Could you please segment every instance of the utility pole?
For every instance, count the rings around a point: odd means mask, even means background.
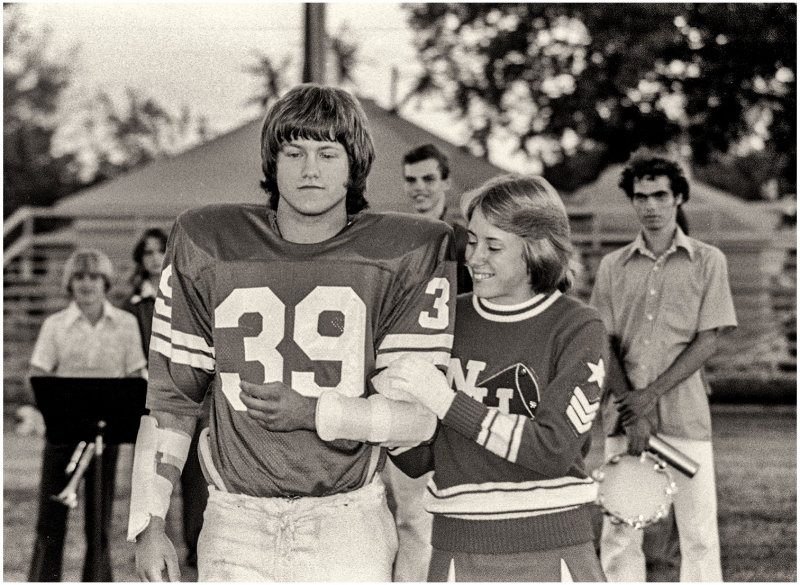
[[[325,84],[325,79],[326,36],[325,29],[325,3],[305,3],[305,46],[303,76],[303,83],[312,83]]]

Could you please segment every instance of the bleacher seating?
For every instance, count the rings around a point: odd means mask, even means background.
[[[152,225],[168,228],[173,218],[148,217],[132,220],[116,217],[94,218],[90,221],[62,217],[57,229],[38,233],[34,228],[36,218],[49,218],[52,229],[53,213],[46,210],[30,210],[30,226],[23,230],[7,223],[4,227],[4,249],[15,253],[4,257],[3,313],[4,317],[4,398],[7,403],[26,399],[23,381],[31,351],[43,319],[68,303],[60,291],[61,267],[76,245],[100,247],[108,253],[117,268],[118,281],[112,291],[112,302],[121,299],[113,293],[120,290],[131,267],[130,250],[143,229]],[[737,332],[727,338],[707,369],[710,376],[753,376],[761,378],[796,375],[796,244],[793,233],[767,241],[744,238],[711,242],[723,249],[728,259],[732,290],[740,326]],[[587,301],[595,272],[602,256],[632,240],[631,233],[613,233],[601,230],[591,213],[573,212],[571,216],[573,238],[579,251],[582,271],[574,294]],[[25,246],[18,245],[23,237],[28,239]]]

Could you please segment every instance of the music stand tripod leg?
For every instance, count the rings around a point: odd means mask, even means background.
[[[106,424],[104,420],[100,420],[97,424],[97,434],[95,438],[94,461],[95,466],[94,483],[94,507],[92,511],[94,519],[94,527],[91,546],[94,553],[94,562],[91,572],[93,582],[106,581],[107,577],[101,573],[103,565],[103,548],[102,537],[104,517],[103,484],[103,462],[104,440],[103,436]]]

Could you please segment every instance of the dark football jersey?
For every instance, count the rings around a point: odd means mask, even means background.
[[[168,243],[154,319],[147,404],[149,409],[187,415],[197,414],[206,391],[213,393],[209,440],[213,461],[229,491],[256,496],[320,496],[353,490],[368,481],[377,451],[365,443],[321,441],[314,431],[270,432],[251,419],[239,397],[241,379],[256,383],[281,381],[303,395],[316,397],[329,388],[349,397],[367,396],[366,376],[404,354],[413,353],[444,367],[448,361],[453,335],[455,266],[451,229],[446,224],[410,215],[363,212],[353,217],[346,228],[326,242],[299,245],[280,238],[273,211],[259,205],[219,205],[186,212],[177,219]]]

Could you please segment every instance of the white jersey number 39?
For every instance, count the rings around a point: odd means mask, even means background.
[[[326,389],[333,389],[345,396],[358,397],[363,393],[365,376],[364,350],[366,331],[366,305],[354,290],[348,287],[318,286],[294,307],[294,323],[293,340],[309,359],[316,361],[337,361],[341,363],[340,382],[334,387],[321,387],[315,381],[313,372],[292,371],[289,380],[283,380],[284,359],[277,348],[285,334],[285,305],[269,287],[234,289],[215,310],[216,328],[238,328],[240,317],[254,312],[262,317],[262,323],[269,323],[269,327],[263,327],[258,335],[243,338],[245,360],[257,362],[263,366],[264,383],[282,380],[302,395],[317,397]],[[429,282],[425,293],[434,296],[432,311],[422,311],[418,320],[420,326],[431,329],[445,329],[449,324],[449,312],[448,305],[450,289],[447,279],[438,277]],[[246,407],[239,398],[240,373],[219,371],[222,389],[234,409],[244,411]],[[343,315],[341,334],[335,336],[319,334],[318,324],[322,312],[337,312]]]
[[[339,384],[333,388],[345,396],[359,396],[363,393],[365,368],[364,352],[366,319],[366,308],[364,303],[350,287],[318,286],[293,308],[295,313],[293,339],[300,349],[312,360],[341,361],[341,375]],[[268,286],[234,290],[215,310],[216,328],[238,328],[241,316],[250,313],[260,314],[264,323],[270,323],[258,335],[243,338],[245,360],[259,362],[264,370],[264,383],[282,380],[284,359],[277,347],[284,337],[285,323],[285,305]],[[319,396],[324,389],[315,382],[314,373],[292,371],[286,383],[298,392],[307,396]],[[247,410],[239,398],[240,374],[220,372],[222,390],[235,410]],[[344,315],[342,333],[336,337],[321,335],[318,331],[319,316],[326,311],[338,312]]]

